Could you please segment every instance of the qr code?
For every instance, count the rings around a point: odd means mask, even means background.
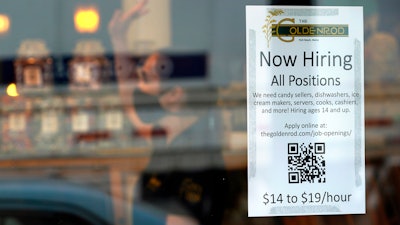
[[[326,183],[326,178],[325,176],[326,172],[326,165],[324,157],[325,153],[325,143],[311,143],[307,145],[303,143],[288,143],[288,177],[289,183]]]

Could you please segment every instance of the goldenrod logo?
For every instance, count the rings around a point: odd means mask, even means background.
[[[269,13],[266,18],[262,30],[264,32],[267,42],[268,48],[272,37],[276,37],[280,40],[284,42],[293,42],[295,39],[295,37],[347,37],[349,33],[349,28],[347,24],[296,24],[294,18],[285,18],[279,21],[273,18],[284,13],[284,11],[279,9],[275,9],[277,10],[268,11]]]

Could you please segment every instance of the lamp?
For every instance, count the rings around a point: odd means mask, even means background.
[[[74,15],[74,22],[76,31],[80,33],[94,33],[98,30],[100,22],[100,16],[98,10],[95,6],[80,6],[76,8]]]
[[[7,95],[11,97],[15,97],[19,96],[16,85],[15,83],[12,83],[8,85],[6,91]]]
[[[8,16],[4,14],[0,14],[0,34],[2,34],[7,33],[10,27],[10,20]]]

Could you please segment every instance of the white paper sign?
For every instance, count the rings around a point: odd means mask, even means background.
[[[365,139],[364,128],[363,7],[272,6],[246,6],[247,61],[248,157],[248,212],[250,217],[296,215],[359,214],[365,213]]]

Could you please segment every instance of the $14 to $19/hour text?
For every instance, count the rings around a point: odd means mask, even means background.
[[[294,194],[284,194],[280,193],[276,194],[265,193],[263,196],[263,205],[294,204],[298,204],[302,205],[309,204],[318,204],[322,205],[328,203],[343,203],[350,202],[352,194],[334,194],[326,191],[322,193],[318,192],[312,193],[314,192],[304,192],[298,195]]]

